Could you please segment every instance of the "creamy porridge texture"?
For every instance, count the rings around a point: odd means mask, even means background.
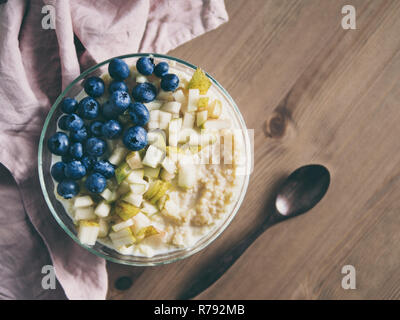
[[[92,245],[97,241],[112,248],[125,255],[152,256],[193,246],[204,236],[219,226],[224,217],[231,211],[243,180],[243,142],[237,121],[229,104],[201,69],[193,70],[178,64],[154,61],[150,55],[128,67],[127,76],[123,76],[124,70],[110,68],[101,78],[85,81],[85,89],[75,98],[79,106],[67,116],[64,124],[61,116],[59,120],[59,133],[71,133],[68,154],[54,151],[52,173],[55,183],[55,194],[77,226],[79,239],[83,244]],[[95,104],[85,109],[83,100],[89,97],[98,103],[98,115],[90,117]],[[74,123],[71,118],[76,112],[85,124],[81,129],[71,128]],[[119,107],[124,104],[125,100],[129,106],[113,113]],[[87,135],[76,133],[87,127]],[[61,148],[59,143],[53,148]],[[98,140],[105,141],[104,146]]]

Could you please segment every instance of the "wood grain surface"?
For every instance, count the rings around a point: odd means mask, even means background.
[[[218,261],[218,257],[261,222],[277,183],[294,169],[307,163],[322,163],[331,170],[331,186],[322,202],[307,214],[275,226],[263,234],[222,278],[197,298],[206,299],[400,299],[400,46],[400,0],[225,0],[230,19],[227,24],[174,50],[170,54],[199,65],[219,80],[237,102],[248,127],[255,130],[254,169],[243,205],[230,226],[212,245],[188,259],[165,266],[141,268],[108,264],[109,278],[109,299],[174,299],[179,295],[198,270]],[[344,30],[341,26],[342,8],[347,3],[356,7],[357,30]],[[344,290],[341,286],[343,265],[353,265],[357,273],[356,290]],[[113,283],[122,276],[129,276],[134,284],[126,291],[117,290]]]

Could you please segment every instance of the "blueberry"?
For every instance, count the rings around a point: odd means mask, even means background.
[[[123,60],[116,58],[115,58],[110,61],[108,68],[108,71],[110,75],[113,79],[121,81],[129,77],[130,71],[129,67]]]
[[[77,195],[79,192],[79,187],[78,183],[72,180],[65,180],[61,182],[60,182],[57,187],[57,193],[61,196],[66,199],[70,199]]]
[[[81,160],[82,163],[85,167],[87,172],[91,170],[92,170],[94,164],[97,160],[97,158],[92,156],[84,156]]]
[[[81,129],[76,130],[72,130],[70,133],[70,139],[75,142],[82,142],[86,141],[89,137],[89,134],[87,129],[84,125]]]
[[[146,83],[142,83],[138,84],[134,87],[132,91],[132,95],[135,101],[139,102],[143,102],[147,103],[153,101],[155,98],[157,94],[157,90],[155,86],[151,83],[147,82]]]
[[[128,109],[129,113],[130,116],[134,124],[138,126],[143,126],[147,124],[149,120],[150,116],[149,112],[145,105],[139,102],[135,102],[130,105]]]
[[[68,137],[65,133],[59,132],[57,132],[49,138],[47,142],[48,149],[54,154],[59,155],[66,155],[68,151],[69,145],[70,143]]]
[[[121,114],[126,111],[129,106],[131,102],[131,99],[128,92],[119,90],[117,90],[110,95],[109,101],[112,105],[113,106],[113,110],[119,114]]]
[[[81,142],[75,142],[70,146],[69,151],[70,154],[73,159],[81,159],[83,155],[83,147]]]
[[[101,193],[106,187],[107,183],[106,179],[102,174],[98,173],[93,173],[89,175],[86,180],[85,183],[86,188],[91,192],[96,193]]]
[[[102,114],[104,118],[109,119],[117,119],[120,114],[120,110],[112,103],[109,101],[107,101],[103,106],[102,110]]]
[[[123,142],[127,148],[131,150],[136,151],[143,149],[147,144],[147,134],[146,130],[142,127],[138,126],[135,126],[130,128],[124,133],[123,138]]]
[[[138,59],[136,63],[136,67],[139,73],[140,73],[143,75],[150,75],[153,73],[154,69],[154,61],[152,58],[146,57],[142,57]]]
[[[116,120],[109,120],[103,125],[102,129],[102,133],[105,138],[110,139],[115,139],[119,137],[122,131],[122,125]]]
[[[91,137],[93,138],[89,138],[86,142],[85,149],[87,154],[93,156],[97,157],[102,155],[106,152],[107,146],[106,142],[102,139],[95,137]]]
[[[71,114],[75,112],[78,106],[78,102],[74,99],[72,98],[66,97],[62,100],[61,105],[61,109],[64,113]]]
[[[93,136],[98,137],[100,137],[102,134],[101,130],[103,125],[103,122],[101,121],[93,121],[90,125],[90,132]]]
[[[55,181],[60,182],[65,179],[65,177],[64,170],[66,165],[65,163],[60,161],[61,162],[56,162],[51,168],[51,174]]]
[[[154,73],[157,77],[161,77],[160,78],[168,73],[169,67],[168,63],[164,62],[160,62],[155,66]]]
[[[91,120],[96,118],[98,116],[99,112],[99,104],[94,98],[90,97],[86,97],[80,101],[79,104],[78,109],[78,113],[83,119],[87,119]]]
[[[77,160],[74,160],[66,164],[64,171],[66,178],[74,180],[78,180],[82,178],[86,175],[86,169],[82,162]]]
[[[124,91],[128,92],[128,88],[124,81],[119,81],[113,80],[110,84],[108,90],[110,94],[111,94],[116,91]]]
[[[161,80],[161,88],[165,91],[173,91],[178,87],[179,83],[179,78],[174,74],[167,74],[163,76]]]
[[[90,77],[84,81],[84,89],[87,94],[92,97],[96,98],[102,96],[105,90],[105,87],[104,82],[101,78],[97,77]]]
[[[62,130],[68,130],[67,125],[68,117],[70,116],[66,115],[63,115],[58,121],[58,127]]]
[[[108,179],[113,177],[115,172],[114,170],[114,166],[109,162],[104,160],[100,160],[93,164],[93,172],[96,172],[101,174],[106,178]]]
[[[78,130],[82,128],[84,124],[84,121],[77,115],[73,113],[73,114],[68,115],[68,117],[66,120],[66,126],[68,130],[74,131]]]

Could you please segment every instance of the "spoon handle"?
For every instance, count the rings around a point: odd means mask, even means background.
[[[271,226],[281,221],[276,213],[274,213],[258,228],[257,228],[247,236],[242,239],[235,245],[223,254],[217,261],[213,261],[210,265],[205,267],[195,276],[193,281],[189,285],[189,286],[179,298],[183,300],[192,299],[210,286],[222,276],[236,261],[257,238],[267,229]]]

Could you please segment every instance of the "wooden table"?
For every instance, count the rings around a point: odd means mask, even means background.
[[[400,299],[400,21],[400,1],[372,0],[225,0],[230,19],[229,23],[174,50],[171,54],[200,66],[215,76],[230,93],[239,105],[248,127],[255,130],[255,167],[243,205],[229,228],[211,246],[186,260],[160,267],[140,268],[109,264],[110,284],[109,299],[175,299],[192,279],[194,273],[216,259],[228,248],[245,236],[263,220],[266,203],[280,179],[299,166],[310,163],[322,163],[330,169],[332,178],[331,187],[322,202],[307,214],[275,226],[262,235],[223,277],[197,298],[204,299]],[[347,3],[356,7],[357,30],[344,30],[341,25],[342,16],[341,9]],[[353,265],[356,270],[356,290],[344,290],[341,285],[344,276],[341,272],[343,265]],[[133,281],[131,288],[125,291],[115,290],[114,281],[121,276],[129,276]]]

